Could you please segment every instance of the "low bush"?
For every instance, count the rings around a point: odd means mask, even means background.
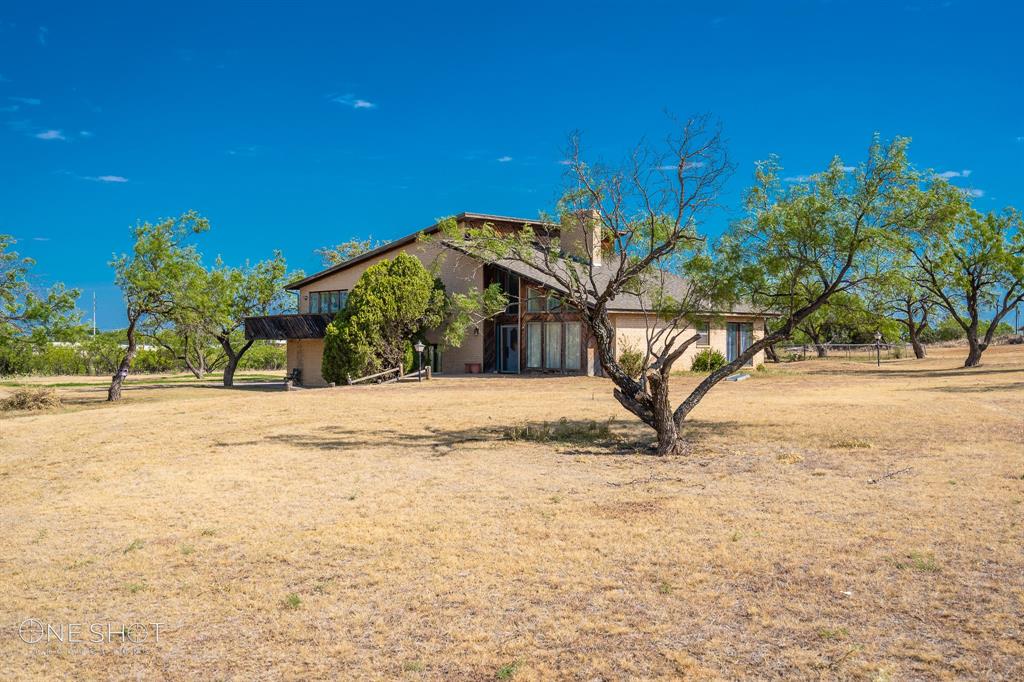
[[[20,388],[6,398],[0,401],[0,410],[4,411],[25,410],[43,410],[56,408],[61,406],[62,402],[56,391],[51,388]]]
[[[691,371],[696,372],[712,372],[720,368],[726,364],[726,358],[721,352],[710,348],[705,348],[695,355],[691,364]]]
[[[611,427],[614,420],[610,418],[607,422],[589,421],[571,421],[563,417],[556,422],[529,423],[511,427],[505,430],[504,437],[512,441],[553,442],[574,443],[578,444],[601,442],[618,439]]]
[[[632,378],[638,379],[643,371],[644,357],[642,353],[633,346],[624,342],[622,351],[619,357],[619,363],[623,370]]]

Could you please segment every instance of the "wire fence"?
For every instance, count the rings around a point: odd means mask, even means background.
[[[828,343],[819,345],[812,344],[781,346],[775,347],[780,360],[787,361],[839,359],[854,362],[872,362],[901,359],[913,356],[913,350],[910,344],[906,343],[858,344],[843,344]]]

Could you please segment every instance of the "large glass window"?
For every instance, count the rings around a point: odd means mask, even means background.
[[[527,337],[527,367],[532,368],[540,368],[542,365],[542,324],[538,322],[531,322],[526,325]]]
[[[557,311],[561,309],[562,302],[560,297],[554,293],[549,293],[547,299],[547,311]]]
[[[565,370],[576,370],[580,369],[581,363],[581,326],[579,322],[567,322],[565,325]]]
[[[309,307],[308,309],[310,313],[322,313],[329,314],[338,312],[344,307],[347,300],[348,290],[335,290],[329,291],[310,292],[309,296]]]
[[[544,325],[545,343],[544,356],[545,360],[544,365],[546,369],[561,369],[562,325],[560,322],[546,322]]]

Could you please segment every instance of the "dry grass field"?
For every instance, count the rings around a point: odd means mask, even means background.
[[[275,679],[794,679],[1023,679],[1024,660],[1024,348],[996,347],[975,370],[960,370],[962,349],[943,349],[926,361],[901,360],[875,366],[831,361],[792,364],[717,387],[693,414],[689,456],[660,459],[644,453],[641,432],[611,398],[609,382],[600,379],[452,378],[417,384],[292,392],[133,383],[121,405],[104,405],[102,386],[62,386],[68,405],[52,412],[0,414],[0,678]],[[30,618],[48,625],[162,623],[160,637],[136,645],[21,641],[17,625]],[[562,417],[600,427],[573,442],[528,439]],[[681,376],[676,395],[697,380]]]

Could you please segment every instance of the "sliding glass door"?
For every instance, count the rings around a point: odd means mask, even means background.
[[[735,323],[731,322],[727,324],[727,361],[732,362],[753,343],[753,327],[752,323]],[[752,364],[752,357],[746,364]]]

